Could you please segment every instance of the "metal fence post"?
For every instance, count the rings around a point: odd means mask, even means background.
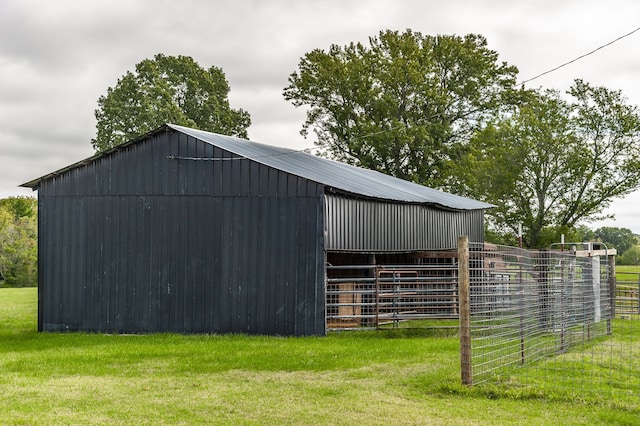
[[[461,375],[462,385],[472,386],[471,336],[470,331],[470,296],[469,251],[469,244],[467,235],[458,237],[458,281],[460,325],[460,347]]]
[[[518,234],[519,235],[518,254],[517,258],[519,267],[518,275],[518,283],[520,298],[519,305],[520,303],[520,358],[521,364],[525,364],[525,352],[524,313],[525,293],[523,281],[522,264],[524,258],[522,248],[522,231],[520,228]],[[521,225],[518,226],[521,228]]]
[[[609,295],[610,309],[611,311],[609,316],[607,319],[607,334],[611,334],[611,320],[616,318],[616,274],[615,255],[607,255],[607,267],[606,269],[608,273]],[[640,311],[640,304],[639,306],[639,313]]]
[[[378,331],[380,328],[380,276],[377,264],[375,267],[374,265],[375,288],[375,326]]]

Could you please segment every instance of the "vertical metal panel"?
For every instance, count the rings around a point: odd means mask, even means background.
[[[41,329],[51,331],[72,329],[102,332],[240,332],[289,335],[324,334],[323,190],[321,186],[247,160],[213,161],[170,160],[171,155],[195,156],[211,154],[228,158],[237,157],[185,135],[164,133],[100,159],[90,166],[75,168],[58,177],[43,181],[40,187],[40,319]]]
[[[406,204],[360,199],[334,194],[327,194],[325,211],[326,233],[325,249],[331,251],[391,252],[396,251],[411,251],[455,248],[458,235],[468,235],[472,241],[484,241],[484,214],[482,210],[460,211],[443,210],[419,204]]]

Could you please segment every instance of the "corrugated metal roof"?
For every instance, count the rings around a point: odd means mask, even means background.
[[[169,123],[169,127],[238,155],[285,172],[302,177],[351,194],[372,198],[404,202],[433,204],[448,208],[460,210],[473,210],[491,208],[490,204],[437,190],[371,170],[357,167],[298,151],[259,143],[180,126]]]
[[[129,145],[136,143],[162,131],[168,127],[240,156],[291,174],[317,182],[333,189],[364,197],[409,203],[416,203],[437,205],[445,208],[459,210],[474,210],[491,208],[493,205],[430,188],[374,171],[357,167],[286,148],[278,147],[171,124],[168,124],[144,136],[51,173],[23,184],[21,186],[37,189],[41,181],[55,177],[77,167],[86,165],[96,160],[112,154]]]

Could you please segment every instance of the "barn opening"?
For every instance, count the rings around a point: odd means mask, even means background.
[[[326,318],[327,330],[374,329],[435,326],[434,320],[456,320],[458,315],[457,250],[438,250],[436,251],[419,251],[399,253],[351,253],[327,252]]]

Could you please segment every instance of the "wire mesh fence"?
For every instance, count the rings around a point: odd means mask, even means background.
[[[508,247],[469,243],[469,301],[470,307],[469,330],[469,384],[507,384],[515,388],[553,389],[554,393],[574,394],[579,393],[581,398],[599,399],[615,393],[617,400],[638,408],[640,400],[640,339],[636,338],[638,323],[637,282],[627,286],[616,286],[614,277],[610,273],[610,257],[605,250],[597,251],[574,246],[569,250],[531,251]]]
[[[611,400],[612,405],[640,409],[640,274],[621,274],[616,284],[613,252],[591,245],[569,244],[563,249],[535,251],[478,243],[465,243],[466,250],[416,254],[394,264],[376,264],[374,257],[365,264],[349,263],[352,258],[345,258],[344,265],[327,265],[326,300],[326,326],[328,331],[339,330],[400,328],[459,329],[461,344],[461,374],[463,384],[503,386],[514,392],[550,393],[556,396],[600,403]]]

